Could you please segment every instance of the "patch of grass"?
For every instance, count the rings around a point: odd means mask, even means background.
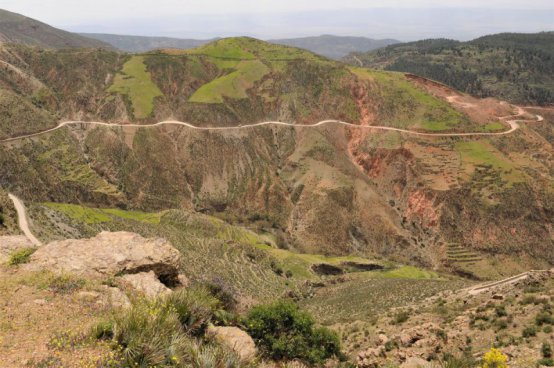
[[[100,211],[104,213],[119,217],[120,218],[132,220],[154,224],[159,224],[162,213],[153,213],[137,211],[133,211],[117,209],[101,209]]]
[[[399,278],[406,279],[423,280],[440,279],[440,275],[432,271],[426,270],[412,266],[402,266],[402,267],[382,272],[377,272],[378,275],[388,278]]]
[[[489,132],[502,131],[507,129],[507,127],[503,124],[500,122],[491,122],[482,127],[482,131]]]
[[[437,98],[423,90],[418,88],[405,77],[403,73],[387,72],[351,67],[350,71],[363,80],[371,82],[377,89],[377,96],[382,100],[380,124],[401,128],[416,129],[433,132],[448,131],[463,131],[476,128],[466,116],[452,108],[447,102]]]
[[[114,217],[147,223],[156,224],[160,224],[160,219],[163,213],[152,213],[137,211],[132,211],[117,209],[104,209],[92,208],[74,204],[58,203],[48,202],[42,204],[45,206],[62,213],[74,220],[87,224],[96,224],[105,223],[113,221]]]
[[[17,250],[10,254],[7,263],[9,265],[17,265],[21,264],[28,263],[32,254],[36,251],[36,248],[23,248],[18,250]]]
[[[224,103],[224,97],[238,99],[247,98],[248,96],[246,92],[249,88],[253,87],[255,82],[259,80],[269,72],[269,68],[259,60],[248,60],[240,62],[234,67],[236,70],[228,74],[215,79],[208,83],[202,86],[190,97],[189,101],[197,103]]]
[[[152,81],[151,76],[144,63],[144,56],[133,56],[124,64],[120,73],[116,75],[112,85],[108,88],[108,92],[119,93],[128,96],[132,104],[134,117],[140,119],[148,117],[153,112],[154,100],[157,96],[162,96],[162,93],[156,84]]]
[[[100,223],[107,222],[111,221],[111,218],[100,210],[73,204],[57,203],[47,202],[49,203],[43,203],[45,206],[62,213],[66,215],[70,218],[83,223],[90,224],[95,224]]]
[[[501,173],[502,178],[506,179],[511,183],[524,181],[523,173],[517,169],[513,163],[503,157],[502,153],[498,151],[490,144],[488,140],[476,140],[478,141],[458,142],[455,145],[456,151],[460,153],[466,172],[471,173],[475,170],[475,166],[484,165],[488,165],[492,168]]]

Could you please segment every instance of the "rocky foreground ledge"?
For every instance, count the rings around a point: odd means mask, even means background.
[[[95,237],[88,239],[71,239],[52,242],[37,249],[30,258],[30,262],[22,267],[26,270],[31,271],[46,270],[57,273],[67,273],[88,278],[103,279],[113,278],[120,284],[126,285],[133,289],[151,297],[168,292],[173,288],[187,283],[187,278],[179,273],[182,257],[179,251],[174,248],[167,240],[159,238],[145,238],[137,234],[128,232],[102,232]]]

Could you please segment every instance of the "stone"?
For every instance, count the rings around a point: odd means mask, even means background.
[[[133,274],[127,274],[120,277],[120,279],[124,284],[129,286],[133,290],[143,294],[148,297],[152,298],[162,294],[166,294],[171,292],[171,290],[159,281],[159,280],[153,270],[148,272],[144,272]]]
[[[190,284],[190,280],[183,274],[178,274],[177,278],[178,280],[179,285],[182,287],[188,287]]]
[[[379,334],[378,337],[379,343],[382,345],[386,344],[389,340],[387,336],[384,334]]]
[[[405,362],[400,365],[401,368],[428,368],[432,367],[429,362],[421,358],[417,357],[409,357]]]
[[[77,298],[84,301],[93,301],[97,300],[100,296],[100,293],[92,291],[81,291],[76,294]]]
[[[130,301],[126,294],[119,289],[115,287],[111,287],[103,285],[101,289],[103,292],[102,303],[110,306],[114,308],[129,308],[131,305]]]
[[[247,363],[253,361],[256,356],[257,352],[255,344],[252,338],[244,331],[236,327],[220,327],[210,326],[207,331],[208,335],[213,337],[217,341],[229,347],[238,354],[242,362]]]
[[[163,239],[147,239],[137,234],[126,232],[103,232],[92,238],[88,239],[72,239],[52,242],[39,248],[31,257],[30,263],[24,266],[29,270],[46,269],[56,272],[67,272],[88,277],[104,278],[124,274],[130,274],[153,271],[160,280],[164,280],[164,283],[178,283],[177,279],[181,262],[181,254],[170,243]]]
[[[15,235],[13,236],[0,236],[0,264],[7,262],[11,254],[16,251],[20,249],[27,248],[34,248],[34,245],[28,240],[26,236],[22,235]]]
[[[47,301],[44,299],[35,299],[33,302],[38,305],[43,305],[47,304]]]

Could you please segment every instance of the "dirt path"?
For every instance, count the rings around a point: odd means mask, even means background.
[[[518,281],[528,278],[532,271],[528,271],[518,275],[512,276],[508,278],[490,283],[477,285],[467,290],[469,294],[474,295],[487,291],[498,286],[508,284],[512,284]]]
[[[146,128],[157,127],[163,125],[178,125],[197,130],[206,130],[206,131],[247,129],[255,127],[270,125],[276,125],[293,127],[298,128],[305,128],[316,127],[328,124],[335,124],[342,125],[354,128],[379,130],[392,131],[419,136],[436,137],[486,136],[496,136],[510,134],[519,128],[518,121],[525,119],[515,119],[513,120],[504,120],[510,125],[510,129],[502,132],[479,132],[457,133],[428,133],[384,126],[359,125],[337,120],[325,120],[312,124],[301,125],[299,124],[274,121],[263,122],[243,125],[230,127],[199,127],[186,122],[176,121],[164,121],[152,124],[138,124],[116,123],[73,121],[69,121],[63,122],[53,128],[39,132],[0,140],[0,143],[15,141],[21,139],[34,137],[49,133],[70,125],[95,125],[113,127],[129,127]],[[541,121],[543,117],[536,115],[537,121]],[[515,118],[520,115],[519,113],[510,117]],[[498,118],[502,120],[509,117]],[[524,109],[518,108],[522,111]]]
[[[19,226],[21,230],[30,241],[36,246],[41,246],[42,244],[32,233],[29,228],[27,216],[25,207],[22,201],[17,197],[12,194],[7,194],[12,201],[17,212]]]

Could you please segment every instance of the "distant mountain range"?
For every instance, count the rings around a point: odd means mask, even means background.
[[[353,52],[366,52],[390,45],[400,43],[400,41],[392,39],[385,39],[379,40],[362,37],[348,37],[328,35],[322,35],[320,36],[285,39],[276,39],[267,41],[272,43],[301,48],[332,59],[339,59]],[[128,52],[144,52],[157,49],[171,48],[182,49],[188,49],[200,46],[208,43],[216,39],[203,40],[195,39],[186,39],[163,37],[155,37],[123,35],[88,33],[82,33],[79,35],[91,38],[96,39],[109,44],[120,50]]]
[[[0,9],[0,43],[14,43],[47,48],[96,48],[115,49],[109,44],[96,39],[84,37],[80,35],[55,28],[39,21],[14,13]]]
[[[157,49],[166,49],[170,48],[181,49],[189,49],[201,46],[213,40],[186,39],[166,37],[156,37],[140,36],[122,35],[95,33],[81,33],[80,36],[98,40],[102,42],[107,43],[118,49],[123,51],[136,53],[149,51]]]

